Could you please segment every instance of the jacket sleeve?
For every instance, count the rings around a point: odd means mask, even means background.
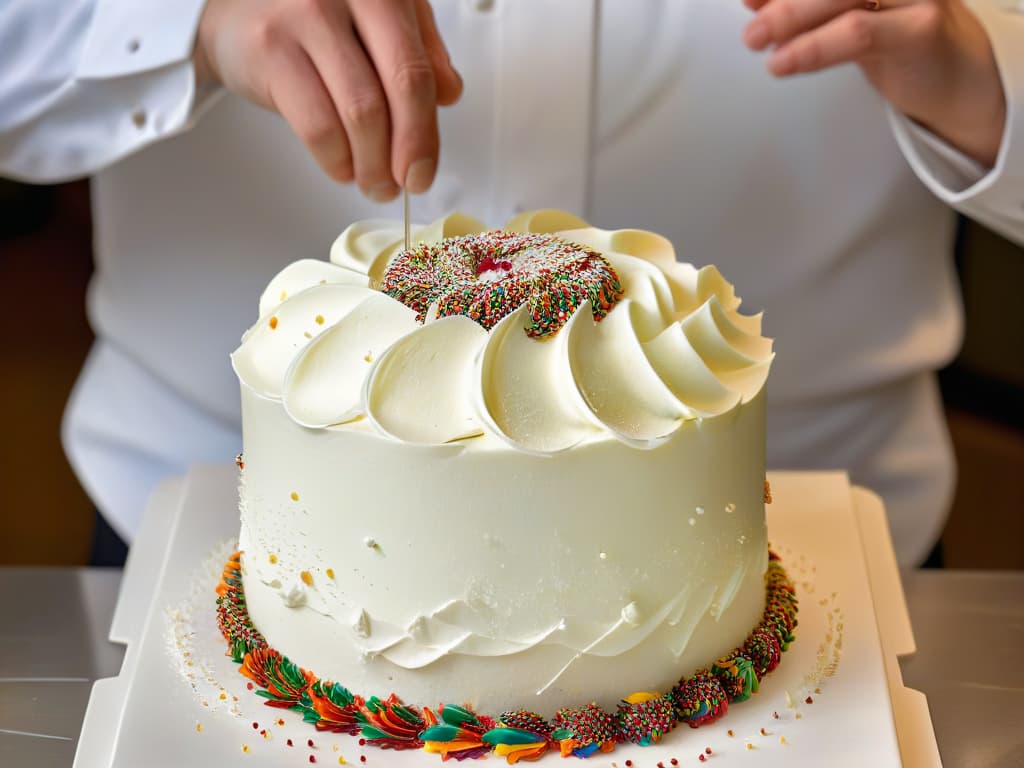
[[[35,182],[51,182],[86,176],[155,141],[185,129],[217,92],[197,90],[191,55],[199,19],[206,0],[4,0],[0,5],[0,175]]]
[[[1024,244],[1024,5],[1016,0],[975,0],[972,7],[989,35],[1006,94],[1007,114],[1003,137],[995,165],[987,169],[906,117],[890,109],[890,119],[898,144],[918,177],[938,197],[964,214],[979,221],[1018,243]]]

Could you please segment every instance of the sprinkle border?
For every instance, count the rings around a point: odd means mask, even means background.
[[[777,555],[770,551],[766,575],[766,604],[762,619],[741,646],[690,677],[682,677],[668,693],[637,692],[623,698],[615,712],[606,712],[593,703],[560,709],[551,720],[529,711],[508,711],[495,718],[458,705],[443,704],[436,709],[406,705],[394,692],[384,698],[359,696],[338,683],[320,679],[270,647],[249,618],[241,576],[241,551],[231,554],[217,589],[217,623],[228,645],[228,654],[267,706],[296,711],[318,731],[358,735],[360,744],[395,750],[418,749],[459,760],[482,757],[492,752],[512,765],[521,760],[537,760],[549,751],[581,758],[611,752],[618,743],[630,742],[642,746],[652,745],[683,722],[693,728],[715,721],[726,713],[730,702],[742,702],[757,693],[761,679],[779,665],[781,655],[795,639],[798,605],[795,590]]]

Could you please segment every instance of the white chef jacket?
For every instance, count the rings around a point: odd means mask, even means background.
[[[437,21],[466,83],[461,103],[441,112],[442,158],[434,188],[413,201],[414,218],[427,221],[455,208],[497,225],[519,210],[549,206],[573,211],[604,228],[642,227],[668,235],[683,261],[717,264],[738,289],[749,312],[765,311],[765,332],[778,340],[769,387],[769,462],[776,468],[842,468],[885,498],[901,563],[921,561],[940,533],[956,474],[932,371],[951,360],[960,342],[962,312],[951,259],[954,207],[1024,239],[1024,16],[979,0],[978,12],[990,34],[1009,100],[1008,123],[996,166],[989,172],[887,108],[852,65],[797,79],[775,80],[739,40],[749,13],[738,0],[438,0]],[[119,533],[130,539],[139,523],[146,496],[160,479],[200,461],[223,461],[240,449],[238,385],[227,358],[256,313],[256,299],[273,273],[299,257],[324,257],[335,235],[352,220],[401,214],[397,204],[378,206],[324,177],[282,120],[232,96],[197,92],[189,57],[203,0],[7,0],[0,8],[0,173],[42,181],[93,174],[96,267],[87,306],[97,339],[65,413],[64,446],[85,488]]]

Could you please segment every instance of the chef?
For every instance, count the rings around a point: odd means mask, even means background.
[[[35,182],[92,175],[96,265],[87,307],[97,338],[64,416],[64,445],[81,482],[117,532],[129,541],[137,529],[147,496],[160,480],[198,462],[222,462],[240,447],[238,386],[227,359],[255,315],[256,298],[274,272],[299,257],[323,257],[337,232],[356,219],[400,216],[399,188],[414,192],[413,218],[426,221],[457,208],[497,226],[517,211],[543,207],[565,208],[605,228],[642,227],[668,235],[685,261],[716,264],[739,288],[747,312],[765,311],[765,333],[779,340],[769,388],[769,462],[776,468],[843,468],[886,501],[899,559],[904,565],[922,561],[940,535],[955,480],[955,468],[933,372],[955,356],[963,319],[951,257],[955,209],[1024,240],[1024,12],[1015,0],[832,0],[437,0],[309,0],[7,0],[0,9],[0,173]]]

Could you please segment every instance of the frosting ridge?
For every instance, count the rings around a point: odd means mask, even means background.
[[[363,417],[382,437],[435,446],[458,440],[467,450],[488,433],[527,453],[556,453],[586,440],[614,439],[639,448],[650,448],[671,437],[685,421],[720,415],[750,400],[763,388],[773,356],[771,340],[762,337],[760,315],[742,315],[734,289],[713,266],[699,268],[677,261],[670,241],[645,230],[602,230],[558,210],[522,213],[508,222],[504,235],[489,234],[478,220],[455,213],[412,231],[421,253],[436,252],[441,243],[518,243],[526,255],[474,257],[473,272],[459,277],[459,290],[480,288],[490,303],[509,296],[513,279],[524,281],[519,265],[537,269],[534,251],[562,242],[572,244],[591,266],[610,265],[604,288],[588,293],[585,300],[553,305],[552,333],[538,334],[536,302],[523,299],[495,321],[463,319],[440,295],[420,292],[412,309],[384,292],[391,267],[401,260],[415,264],[417,250],[402,252],[402,222],[375,220],[353,223],[333,243],[330,263],[307,259],[290,264],[271,281],[260,300],[259,318],[231,359],[242,384],[263,397],[281,400],[291,419],[307,428],[339,430]]]

